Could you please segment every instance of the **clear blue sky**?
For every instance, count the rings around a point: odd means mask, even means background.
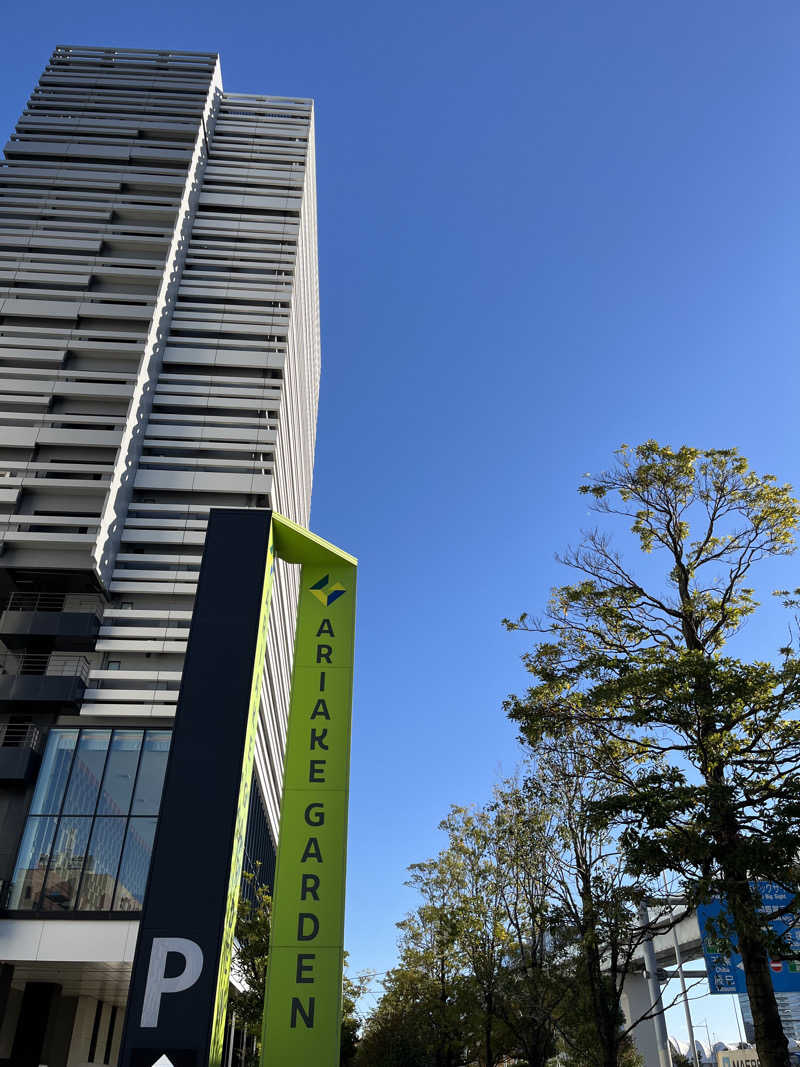
[[[266,5],[242,2],[30,0],[3,13],[4,64],[0,71],[0,131],[9,132],[54,44],[76,43],[218,51],[226,89],[316,98],[321,289],[324,363],[312,524],[317,531],[361,557],[359,635],[353,747],[347,943],[354,967],[384,970],[394,961],[394,924],[415,902],[403,883],[405,868],[441,847],[436,825],[451,803],[483,802],[496,778],[518,761],[513,732],[499,708],[505,694],[525,684],[518,658],[524,643],[500,630],[500,617],[539,608],[561,575],[552,558],[588,519],[574,490],[582,472],[603,468],[617,444],[653,437],[674,444],[739,447],[755,464],[799,485],[797,364],[800,329],[800,220],[798,134],[800,7],[789,0],[675,0],[667,5],[628,0],[496,0],[492,5],[452,0],[392,5],[350,0]],[[784,635],[755,630],[752,647],[769,651]],[[800,585],[799,561],[791,561],[775,584]]]

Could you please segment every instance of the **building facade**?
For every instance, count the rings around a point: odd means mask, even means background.
[[[209,509],[270,507],[305,526],[309,518],[320,365],[313,110],[311,101],[224,93],[217,55],[59,46],[38,83],[0,162],[0,857],[0,1062],[66,1067],[115,1063],[135,941],[148,870]],[[245,863],[269,879],[277,834],[297,586],[292,570],[279,564],[264,671]],[[186,882],[202,887],[202,857]]]
[[[788,1040],[790,1049],[794,1050],[800,1043],[800,993],[776,993],[776,999],[784,1033]],[[749,998],[746,993],[739,993],[738,998],[744,1028],[746,1041],[755,1043],[755,1028]]]

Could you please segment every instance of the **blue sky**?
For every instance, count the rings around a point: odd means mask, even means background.
[[[394,961],[395,923],[415,902],[403,884],[405,868],[442,846],[435,827],[451,803],[483,803],[498,775],[512,770],[519,756],[500,702],[525,681],[518,659],[525,642],[501,631],[501,617],[542,607],[551,586],[564,579],[552,558],[590,521],[575,488],[583,471],[602,469],[618,444],[650,438],[705,447],[738,446],[760,468],[800,485],[797,442],[800,239],[798,136],[800,8],[788,0],[677,0],[667,5],[628,0],[498,0],[492,5],[446,0],[392,6],[352,1],[265,5],[203,0],[135,3],[33,0],[4,14],[4,64],[0,71],[0,131],[9,132],[54,44],[78,43],[220,51],[225,89],[316,98],[321,290],[324,362],[312,526],[361,558],[359,624],[352,775],[347,947],[354,967],[384,971]],[[785,637],[776,614],[751,626],[743,650],[766,654]],[[720,1036],[734,1036],[716,997],[698,1009]],[[796,559],[775,572],[773,584],[800,585]]]

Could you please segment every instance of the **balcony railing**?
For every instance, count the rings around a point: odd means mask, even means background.
[[[102,606],[100,596],[80,596],[71,594],[22,592],[17,591],[10,594],[2,610],[17,612],[59,612],[92,613],[100,617],[102,613]]]
[[[0,674],[15,675],[73,677],[79,678],[84,684],[88,683],[90,667],[85,656],[56,653],[21,653],[19,654],[8,654],[0,656]]]
[[[37,752],[41,750],[42,740],[42,733],[39,727],[33,723],[14,723],[0,722],[0,748],[27,748]]]

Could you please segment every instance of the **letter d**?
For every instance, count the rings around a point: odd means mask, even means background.
[[[161,997],[164,993],[175,993],[183,991],[194,985],[200,976],[203,966],[203,956],[201,948],[192,940],[174,937],[168,938],[154,937],[152,943],[140,1024],[141,1028],[157,1028]],[[167,955],[172,952],[182,955],[185,962],[183,972],[171,978],[165,977]]]
[[[319,932],[319,920],[317,916],[311,913],[299,913],[298,918],[298,924],[297,941],[309,941],[315,939]],[[306,933],[306,920],[310,921],[311,931]]]

